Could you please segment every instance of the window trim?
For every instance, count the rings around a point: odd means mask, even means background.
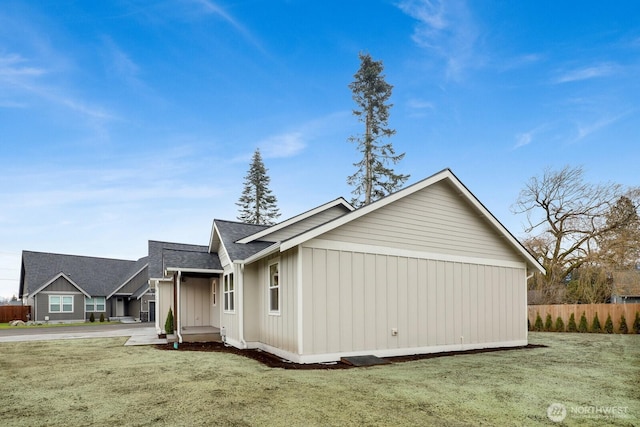
[[[57,313],[61,314],[70,313],[74,313],[74,295],[48,295],[48,307],[49,313]],[[64,298],[71,298],[71,310],[64,310],[64,306],[69,304],[64,304]],[[59,304],[52,304],[52,298],[59,298]],[[59,310],[56,311],[52,310],[52,305],[59,305]]]
[[[235,314],[235,289],[234,274],[235,273],[231,272],[223,275],[223,312],[230,314]]]
[[[102,297],[98,296],[100,297],[85,297],[85,312],[106,312],[106,297]],[[91,304],[93,307],[93,309],[88,309],[89,304],[88,300],[92,300]],[[98,305],[102,305],[104,309],[100,310],[98,309]],[[102,304],[101,304],[97,301],[96,300],[101,298],[102,300]]]
[[[217,306],[217,291],[218,279],[212,279],[211,283],[212,291],[211,290],[212,296],[212,306],[215,307]]]
[[[276,316],[281,314],[281,299],[282,301],[281,292],[280,267],[280,260],[281,259],[277,258],[270,261],[267,265],[267,305],[269,315],[276,315]],[[277,296],[277,309],[273,311],[272,298],[272,291],[276,290]],[[276,266],[277,285],[273,285],[271,270],[274,265]]]

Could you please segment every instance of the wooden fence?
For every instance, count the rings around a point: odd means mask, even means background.
[[[0,323],[6,323],[13,320],[22,320],[26,322],[31,311],[31,306],[0,305]]]
[[[570,316],[573,313],[575,317],[576,324],[578,324],[583,313],[585,313],[588,323],[590,329],[596,312],[603,328],[608,315],[610,315],[614,326],[614,331],[618,333],[621,315],[624,314],[629,332],[632,332],[632,326],[637,312],[640,312],[640,304],[564,304],[560,305],[528,305],[528,318],[531,325],[535,324],[538,312],[543,322],[545,322],[547,314],[551,314],[554,325],[558,317],[562,318],[566,329]]]

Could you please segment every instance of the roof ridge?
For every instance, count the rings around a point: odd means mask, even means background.
[[[70,254],[66,254],[51,252],[32,251],[28,250],[23,250],[23,254],[26,253],[45,255],[50,255],[66,257],[79,258],[88,258],[100,260],[104,260],[119,261],[126,262],[135,263],[141,260],[141,258],[134,260],[130,259],[116,258],[102,256],[80,255]]]

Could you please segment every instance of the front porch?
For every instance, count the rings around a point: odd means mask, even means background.
[[[210,326],[186,326],[181,328],[182,342],[192,343],[195,342],[221,342],[220,328]],[[178,335],[167,335],[167,340],[169,343],[178,342]]]

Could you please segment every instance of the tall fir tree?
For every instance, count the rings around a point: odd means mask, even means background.
[[[358,108],[353,110],[353,114],[365,125],[365,130],[363,135],[349,137],[349,141],[357,143],[357,149],[362,155],[362,159],[353,165],[358,169],[355,173],[347,178],[347,184],[354,186],[352,204],[358,207],[366,205],[387,195],[400,188],[410,175],[397,174],[391,167],[403,159],[405,153],[397,154],[390,142],[384,143],[380,139],[391,137],[396,131],[388,127],[389,111],[393,104],[388,103],[393,87],[385,81],[382,61],[374,61],[369,54],[359,53],[360,67],[354,76],[354,80],[349,86],[352,92],[352,96]]]
[[[241,196],[236,204],[239,208],[239,214],[237,219],[246,223],[266,225],[272,225],[280,215],[277,205],[277,200],[269,188],[270,180],[259,149],[256,149],[253,155],[251,163],[244,182],[244,188]]]

